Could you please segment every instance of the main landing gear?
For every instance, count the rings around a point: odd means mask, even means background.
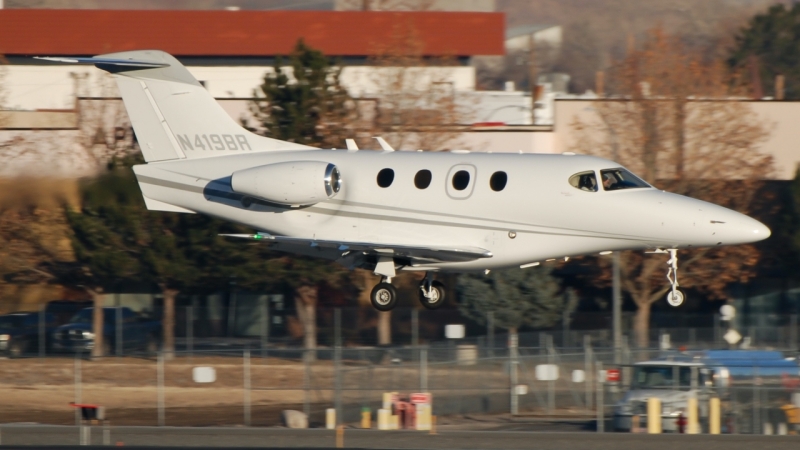
[[[420,284],[419,300],[424,307],[431,310],[439,308],[444,303],[445,297],[445,292],[444,285],[440,282],[432,279],[432,272],[427,272],[425,277]]]
[[[375,273],[381,276],[381,282],[376,285],[372,290],[370,296],[370,300],[374,308],[379,311],[389,311],[393,309],[397,302],[397,292],[395,288],[391,283],[391,278],[394,274],[394,270],[386,270],[387,266],[380,263],[376,266]],[[445,290],[444,286],[441,282],[433,280],[433,273],[429,271],[420,284],[419,299],[422,305],[426,308],[431,310],[439,308],[444,302],[445,298]],[[391,268],[394,269],[393,262]],[[379,269],[384,273],[378,272]]]
[[[677,276],[678,262],[677,249],[671,249],[663,250],[659,249],[651,253],[667,253],[671,256],[667,262],[669,266],[666,277],[670,284],[671,288],[666,297],[667,302],[670,306],[677,307],[684,303],[686,297],[683,291],[678,289],[679,285]]]
[[[370,297],[371,302],[374,308],[379,311],[389,311],[393,309],[397,301],[397,291],[391,283],[391,278],[387,277],[382,277],[381,282],[372,289]]]

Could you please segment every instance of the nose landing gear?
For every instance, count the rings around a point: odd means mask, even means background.
[[[677,249],[669,249],[665,250],[661,249],[646,253],[667,253],[671,256],[667,262],[669,266],[666,277],[670,284],[671,288],[666,297],[667,302],[670,306],[677,307],[684,303],[686,296],[683,291],[678,289],[679,285],[677,276],[678,266],[678,262]]]
[[[669,253],[670,259],[666,262],[669,266],[668,271],[666,276],[671,285],[671,289],[667,294],[666,300],[670,306],[677,307],[681,305],[685,300],[685,295],[682,291],[678,289],[679,285],[677,276],[678,264],[677,249],[669,249],[665,251]]]

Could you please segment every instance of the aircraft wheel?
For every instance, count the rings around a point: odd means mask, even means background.
[[[684,303],[686,296],[682,291],[676,289],[674,292],[674,296],[672,290],[667,293],[666,300],[670,306],[677,307]]]
[[[444,285],[438,281],[432,281],[430,296],[426,296],[423,288],[424,284],[420,289],[419,298],[422,305],[429,310],[437,309],[444,304],[445,298],[445,292]]]
[[[372,289],[370,297],[371,302],[374,308],[379,311],[389,311],[393,309],[397,301],[397,294],[393,285],[383,282],[378,284]]]

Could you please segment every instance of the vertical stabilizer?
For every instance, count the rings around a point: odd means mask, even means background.
[[[149,162],[210,157],[251,152],[278,151],[313,148],[294,143],[272,139],[250,133],[233,120],[209,93],[176,58],[162,51],[148,50],[124,52],[102,55],[91,58],[46,58],[63,62],[90,63],[114,75],[145,159]]]

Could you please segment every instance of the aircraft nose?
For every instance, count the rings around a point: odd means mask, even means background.
[[[728,244],[741,244],[757,242],[768,238],[771,234],[771,230],[765,225],[759,221],[741,213],[731,211],[726,218],[728,220],[722,226],[729,229],[722,232],[724,239],[723,243]]]

